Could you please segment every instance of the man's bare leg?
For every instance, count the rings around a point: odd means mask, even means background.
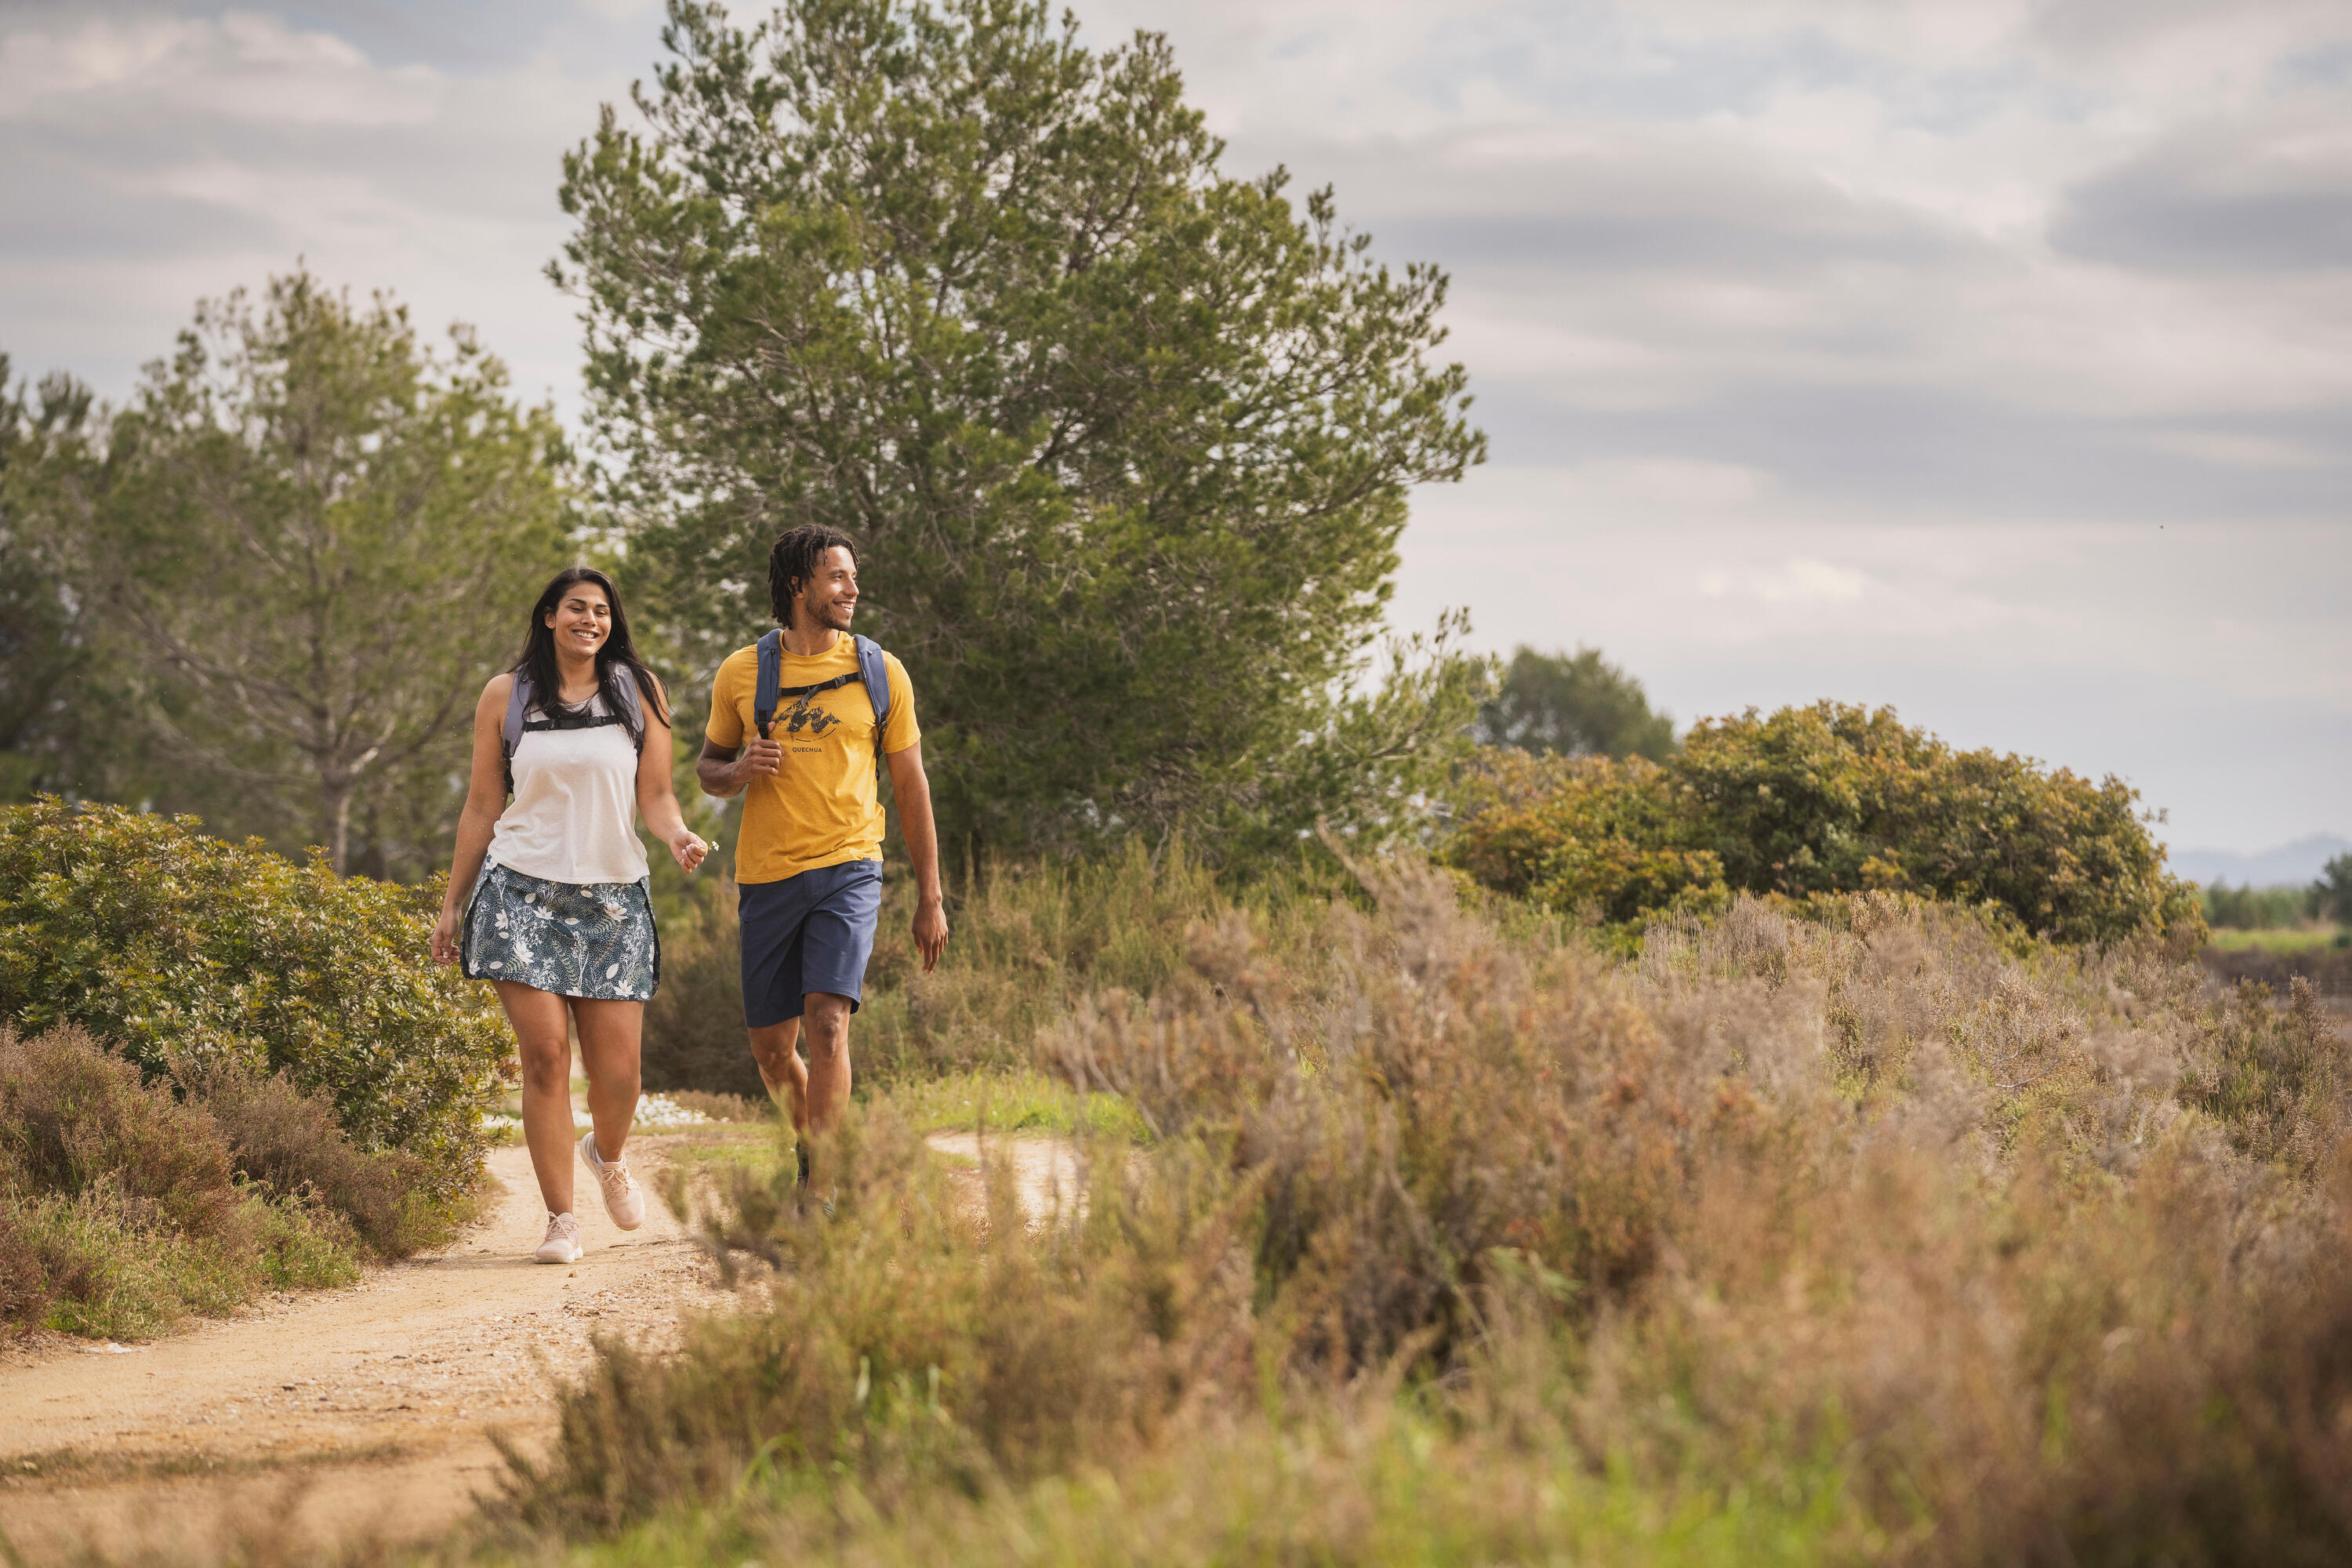
[[[851,1070],[846,1035],[854,1004],[847,997],[827,993],[808,993],[804,998],[804,1041],[807,1053],[804,1092],[808,1131],[822,1135],[836,1125],[848,1102],[851,1090]]]
[[[804,1155],[812,1140],[836,1125],[850,1096],[851,1078],[846,1032],[853,1006],[849,998],[827,993],[807,993],[803,1017],[749,1031],[751,1047],[770,1097],[781,1099],[800,1138]],[[804,1062],[799,1049],[804,1036],[808,1054]]]
[[[797,1051],[802,1022],[797,1016],[778,1024],[749,1030],[750,1044],[769,1097],[782,1103],[796,1131],[807,1132],[807,1071]]]

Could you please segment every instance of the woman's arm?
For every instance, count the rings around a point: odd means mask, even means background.
[[[693,873],[708,853],[708,845],[686,826],[674,790],[672,727],[656,710],[667,710],[667,701],[656,679],[655,684],[659,701],[640,701],[646,729],[636,777],[636,795],[639,812],[648,830],[668,847],[683,870]]]
[[[455,962],[464,906],[478,877],[497,819],[502,814],[507,797],[503,734],[505,713],[515,677],[509,673],[496,676],[487,684],[475,711],[473,752],[467,795],[457,828],[454,858],[439,920],[432,934],[430,951],[435,963]]]

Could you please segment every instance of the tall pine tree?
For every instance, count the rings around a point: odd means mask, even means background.
[[[1319,191],[1294,208],[1282,174],[1231,178],[1158,36],[1093,52],[1040,5],[1006,0],[791,0],[767,23],[738,27],[719,6],[673,3],[665,38],[674,57],[637,95],[648,132],[625,130],[614,112],[567,162],[562,198],[579,227],[554,275],[585,301],[593,415],[636,566],[657,571],[675,634],[702,670],[768,623],[761,564],[775,533],[804,521],[845,528],[864,548],[860,626],[903,657],[915,675],[935,785],[950,835],[1018,845],[1108,827],[1210,820],[1279,841],[1322,815],[1365,819],[1401,800],[1468,722],[1476,668],[1442,659],[1376,691],[1359,681],[1387,596],[1411,486],[1456,479],[1483,455],[1459,365],[1433,366],[1446,279],[1432,266],[1381,267]]]

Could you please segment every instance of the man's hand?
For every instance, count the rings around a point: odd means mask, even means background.
[[[745,785],[755,776],[779,774],[782,764],[782,752],[780,743],[771,739],[754,736],[750,739],[743,753],[734,764],[737,784]]]
[[[740,756],[733,751],[707,740],[696,765],[697,781],[704,793],[715,798],[728,799],[741,795],[753,777],[778,775],[783,763],[781,743],[770,739],[752,737]]]
[[[949,929],[941,897],[935,892],[921,899],[913,923],[913,940],[922,958],[922,969],[925,973],[933,973],[949,940]]]

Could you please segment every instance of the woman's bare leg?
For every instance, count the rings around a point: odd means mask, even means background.
[[[621,1158],[640,1095],[641,1037],[644,1005],[643,1002],[574,998],[571,1005],[578,1026],[583,1067],[589,1084],[587,1098],[599,1157],[610,1162]]]
[[[575,1133],[570,1094],[571,1062],[570,1028],[565,998],[514,981],[494,982],[517,1039],[522,1079],[521,1103],[525,1139],[547,1209],[551,1215],[572,1212]]]

